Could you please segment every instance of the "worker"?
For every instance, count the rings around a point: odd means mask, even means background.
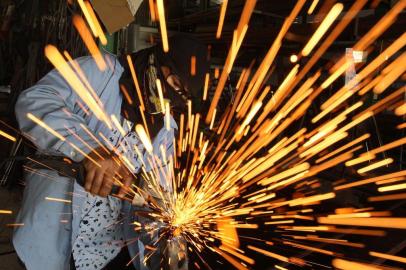
[[[26,171],[25,178],[26,184],[22,205],[16,221],[25,225],[16,228],[13,238],[13,243],[19,257],[27,269],[107,269],[112,260],[118,255],[124,246],[128,246],[128,257],[133,259],[134,269],[157,269],[155,265],[147,264],[143,261],[146,244],[134,229],[134,211],[142,207],[142,197],[132,205],[126,201],[109,195],[113,185],[113,177],[116,173],[122,176],[123,186],[117,196],[122,197],[144,164],[147,172],[154,168],[148,161],[148,154],[133,128],[138,124],[143,123],[139,108],[140,102],[126,57],[118,58],[109,54],[103,54],[109,67],[101,72],[92,57],[82,57],[75,60],[80,67],[101,102],[107,115],[114,115],[119,120],[124,133],[120,129],[108,127],[90,111],[57,70],[52,70],[35,85],[21,93],[18,99],[15,110],[20,129],[38,148],[39,153],[46,155],[59,155],[67,157],[77,162],[83,162],[86,172],[84,188],[73,179],[67,178],[52,170]],[[153,153],[163,162],[160,146],[164,147],[168,156],[173,154],[173,143],[177,125],[178,114],[185,111],[187,100],[201,91],[208,68],[207,48],[192,37],[184,35],[178,35],[169,39],[170,49],[168,53],[163,52],[161,44],[130,54],[140,86],[148,129],[153,145]],[[157,90],[156,79],[161,79],[165,99],[169,102],[172,113],[169,124],[162,112]],[[26,117],[29,112],[66,139],[61,140]],[[114,159],[113,148],[130,161],[131,166],[118,166]],[[174,191],[166,179],[160,178],[161,188],[166,192]],[[196,58],[196,74],[192,75],[190,70],[192,56]],[[138,184],[153,195],[145,183]]]

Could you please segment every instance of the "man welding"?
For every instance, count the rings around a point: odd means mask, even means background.
[[[143,165],[148,173],[154,166],[148,160],[148,154],[133,128],[138,124],[143,123],[138,107],[140,103],[126,58],[118,59],[111,55],[105,55],[106,62],[112,63],[106,71],[100,71],[92,57],[82,57],[75,60],[81,69],[103,105],[106,114],[116,116],[124,130],[110,129],[91,112],[56,70],[52,70],[34,86],[22,92],[16,105],[16,115],[21,130],[37,147],[40,155],[61,156],[83,164],[85,169],[85,182],[83,187],[71,178],[62,176],[55,171],[43,169],[26,172],[25,178],[26,182],[22,206],[16,221],[23,224],[14,231],[13,243],[20,259],[28,269],[111,269],[113,261],[117,261],[116,255],[128,252],[127,258],[131,258],[135,269],[159,269],[159,259],[146,260],[147,249],[154,237],[145,237],[134,231],[134,210],[143,209],[143,197],[136,198],[132,204],[117,197],[123,197]],[[173,144],[175,133],[177,115],[185,110],[187,100],[198,93],[203,86],[204,78],[209,66],[206,47],[191,37],[183,35],[178,35],[169,39],[170,51],[165,54],[159,45],[131,54],[131,57],[140,86],[145,107],[145,116],[153,147],[153,153],[162,161],[160,165],[165,166],[163,161],[161,147],[165,149],[168,156],[173,155]],[[159,100],[156,79],[162,81],[164,98],[169,102],[172,114],[170,118],[164,118]],[[27,118],[27,113],[34,115],[66,139],[62,141]],[[114,184],[113,177],[119,175],[123,185],[116,197],[109,196]],[[117,162],[117,154],[125,156],[132,165],[131,169]],[[161,188],[166,192],[172,192],[172,188],[164,178],[160,177]],[[190,69],[192,55],[196,60],[196,73],[191,76]],[[142,180],[138,185],[154,197],[154,194]],[[143,224],[149,221],[142,219],[136,219]],[[187,265],[179,265],[176,267],[186,269]]]

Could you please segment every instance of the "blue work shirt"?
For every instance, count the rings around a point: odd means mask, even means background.
[[[41,170],[36,173],[26,172],[25,178],[26,182],[22,205],[16,221],[22,225],[16,228],[13,238],[13,243],[18,255],[28,269],[70,269],[69,265],[72,247],[80,233],[81,215],[88,193],[72,179],[60,176],[55,171]],[[87,128],[101,143],[105,142],[100,134],[107,138],[122,135],[116,134],[94,115],[60,74],[57,70],[52,70],[35,85],[21,93],[16,104],[16,116],[21,130],[37,147],[41,154],[65,156],[79,162],[85,157],[73,148],[71,142],[87,154],[91,151],[88,146],[95,149],[100,145],[87,133],[83,126]],[[106,62],[110,63],[105,71],[100,71],[92,57],[82,57],[75,60],[79,66],[102,103],[106,115],[114,115],[120,118],[121,111],[122,97],[119,87],[119,79],[124,69],[114,55],[104,55]],[[174,129],[178,129],[176,123],[171,116],[170,129],[162,128],[153,140],[154,154],[162,160],[160,145],[164,147],[168,156],[173,152]],[[27,113],[31,113],[67,139],[62,141],[26,117]],[[119,230],[124,238],[134,236],[133,227],[124,222],[123,227]],[[140,161],[136,159],[132,153],[127,153],[130,161],[135,168],[133,173],[137,173],[142,165]],[[129,147],[138,147],[144,154],[143,160],[146,165],[146,154],[137,138],[129,142],[137,144]],[[139,251],[136,243],[129,248],[131,258]],[[132,206],[124,202],[122,211],[130,215]],[[46,200],[47,197],[62,199],[66,203]],[[165,182],[160,175],[161,183]],[[102,269],[92,267],[88,269]],[[145,171],[151,171],[150,167]]]

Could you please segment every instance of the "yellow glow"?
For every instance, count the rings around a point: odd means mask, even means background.
[[[290,56],[290,62],[295,63],[299,60],[298,59],[297,55],[294,54]]]

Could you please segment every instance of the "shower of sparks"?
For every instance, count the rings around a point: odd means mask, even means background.
[[[390,230],[406,230],[406,217],[394,216],[380,206],[379,202],[406,200],[405,187],[406,171],[394,167],[394,157],[387,157],[385,151],[402,147],[406,140],[402,138],[371,149],[365,142],[375,134],[365,133],[352,137],[352,131],[384,110],[390,110],[400,117],[404,117],[406,110],[404,99],[406,90],[404,86],[388,94],[389,86],[401,79],[405,72],[405,53],[396,55],[406,44],[406,35],[402,35],[370,62],[357,68],[357,76],[324,101],[308,126],[299,128],[297,124],[307,113],[314,100],[335,82],[353,63],[344,56],[329,70],[311,70],[331,44],[369,1],[363,0],[355,1],[349,11],[343,11],[344,4],[335,3],[301,51],[301,57],[309,57],[309,62],[295,64],[275,91],[264,84],[268,76],[274,71],[272,67],[282,45],[282,41],[300,12],[305,12],[305,0],[298,0],[256,71],[252,65],[244,69],[238,82],[234,99],[222,115],[217,105],[247,31],[250,19],[256,4],[256,0],[247,0],[237,27],[221,74],[206,74],[202,99],[207,100],[210,77],[219,78],[208,114],[192,113],[192,103],[188,101],[188,111],[180,116],[178,137],[174,142],[174,153],[169,153],[160,145],[161,160],[155,154],[144,116],[145,108],[131,58],[127,58],[141,105],[140,109],[144,125],[138,124],[135,129],[147,152],[138,176],[146,182],[146,190],[133,184],[123,199],[130,201],[143,197],[152,211],[144,214],[164,225],[161,229],[134,221],[134,229],[152,234],[158,231],[158,240],[152,242],[145,260],[150,259],[162,240],[180,236],[188,242],[188,249],[197,258],[194,264],[198,269],[209,268],[212,263],[199,254],[211,254],[212,258],[221,257],[238,270],[255,268],[259,260],[271,260],[276,269],[288,269],[292,267],[335,267],[341,269],[380,269],[383,261],[386,269],[390,269],[390,261],[406,263],[406,258],[380,250],[368,250],[369,261],[383,259],[381,263],[365,263],[352,258],[352,249],[368,249],[368,237],[384,237]],[[121,134],[126,133],[115,115],[109,117],[79,67],[65,54],[72,65],[68,65],[57,49],[49,44],[44,53],[92,112],[109,127],[116,126]],[[365,50],[389,29],[406,6],[406,0],[399,0],[356,44],[353,49]],[[372,184],[376,193],[366,199],[370,204],[360,208],[343,207],[334,209],[330,204],[338,205],[345,191]],[[109,153],[103,142],[118,156],[117,163],[133,169],[133,165],[117,148],[143,156],[138,148],[131,149],[111,145],[103,134],[93,134],[87,127],[81,126],[104,151]],[[100,69],[106,69],[105,60],[98,49],[84,21],[74,16],[74,23]],[[160,22],[164,51],[169,51],[163,0],[151,1],[151,18]],[[331,186],[325,187],[322,175],[337,166],[354,170],[355,175],[349,179],[331,179]],[[94,35],[102,40],[99,28],[88,2],[79,1]],[[62,141],[67,139],[36,116],[29,113],[27,117]],[[161,82],[157,81],[163,116],[169,125],[169,104],[165,102]],[[371,92],[386,95],[369,107],[362,97]],[[220,37],[227,1],[222,4],[217,35]],[[46,197],[47,201],[68,203],[72,200]],[[356,242],[346,239],[349,235],[361,235]],[[313,1],[307,13],[311,14],[319,1]],[[319,263],[312,253],[328,257]],[[13,137],[0,130],[0,135],[15,142]],[[210,125],[211,134],[200,128],[205,124]],[[196,59],[191,59],[191,74],[195,73],[194,67]],[[121,176],[117,175],[116,184],[122,187]],[[379,168],[385,168],[385,174],[376,174]],[[120,89],[128,100],[129,96],[126,89]],[[10,210],[0,210],[0,214],[11,214]],[[406,125],[401,124],[396,127],[401,131]],[[321,81],[322,72],[329,73]],[[164,181],[171,192],[162,186]],[[33,173],[42,173],[26,167]],[[69,142],[78,152],[82,151]]]

